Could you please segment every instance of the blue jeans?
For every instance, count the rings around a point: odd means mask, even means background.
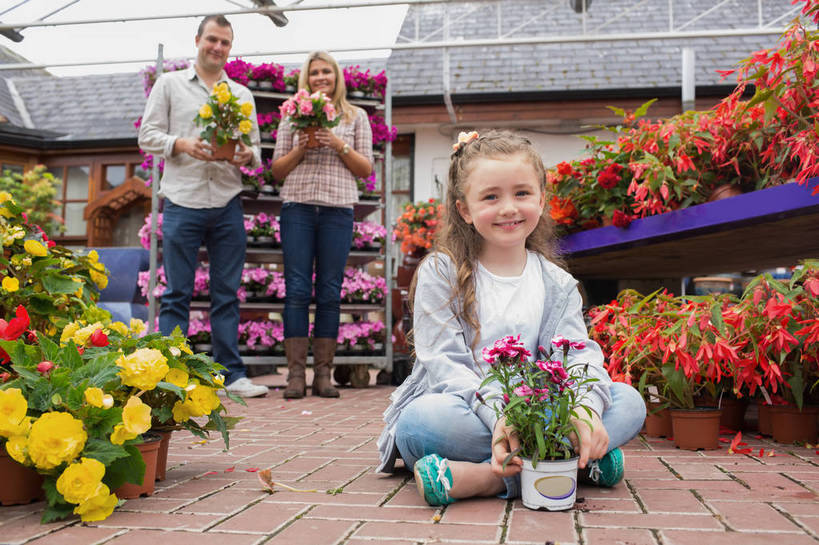
[[[417,460],[426,455],[435,453],[442,457],[456,461],[465,461],[477,463],[489,463],[491,459],[492,433],[462,398],[449,394],[426,394],[412,401],[401,413],[398,419],[395,438],[397,447],[406,467],[412,471]],[[639,433],[646,415],[644,402],[637,390],[623,383],[611,383],[612,404],[602,416],[602,422],[609,435],[609,451],[624,444]],[[520,497],[520,475],[504,479],[508,490],[502,497],[511,498]]]
[[[280,219],[286,289],[285,304],[283,316],[285,338],[307,337],[309,328],[309,307],[312,295],[314,263],[316,276],[315,283],[316,311],[313,334],[315,338],[337,338],[340,312],[340,294],[344,271],[352,240],[353,210],[348,208],[285,202],[282,207]]]
[[[163,264],[167,282],[167,288],[162,297],[159,317],[159,329],[163,335],[169,335],[177,325],[187,335],[189,320],[189,313],[200,246],[204,244],[208,252],[210,284],[210,320],[214,360],[227,368],[226,385],[246,376],[246,370],[238,351],[239,302],[237,295],[245,260],[246,240],[241,202],[238,195],[222,208],[195,209],[179,206],[165,199],[163,213]]]

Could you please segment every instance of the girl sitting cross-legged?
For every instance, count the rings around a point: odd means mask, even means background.
[[[643,400],[636,390],[623,383],[612,383],[603,365],[603,355],[598,345],[587,337],[576,280],[561,267],[547,203],[545,168],[538,154],[527,139],[509,131],[494,131],[483,135],[462,133],[451,157],[444,216],[435,249],[419,266],[411,295],[416,361],[412,373],[392,395],[390,407],[383,413],[386,425],[378,442],[381,458],[380,472],[391,472],[398,455],[415,475],[417,487],[429,505],[444,505],[461,498],[498,495],[505,498],[519,497],[522,460],[516,456],[503,468],[504,459],[518,446],[514,430],[481,400],[498,399],[497,382],[481,387],[487,365],[481,351],[501,337],[520,334],[527,350],[534,355],[557,334],[586,346],[571,353],[568,363],[585,362],[590,381],[580,403],[592,411],[578,410],[583,416],[574,420],[578,434],[569,438],[578,454],[582,480],[602,486],[614,486],[623,478],[624,458],[620,447],[638,434],[646,414]]]

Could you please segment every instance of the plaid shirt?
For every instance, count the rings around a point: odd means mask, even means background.
[[[312,203],[334,206],[351,206],[358,201],[356,178],[343,162],[338,153],[327,147],[308,148],[302,161],[287,175],[281,193],[282,199],[287,202]],[[372,134],[367,114],[363,109],[354,107],[355,116],[352,122],[343,119],[337,126],[331,129],[334,134],[373,163],[372,142]],[[279,126],[273,160],[283,157],[297,145],[297,132],[291,128],[289,121],[286,117]]]

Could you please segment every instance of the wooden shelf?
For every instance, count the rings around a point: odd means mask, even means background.
[[[810,195],[819,186],[819,178],[815,178],[802,185],[790,183],[634,221],[625,229],[610,226],[574,233],[561,240],[561,247],[566,256],[570,272],[579,278],[666,278],[704,275],[712,273],[744,271],[794,265],[801,259],[819,256],[819,195]]]

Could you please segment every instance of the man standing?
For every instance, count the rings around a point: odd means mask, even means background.
[[[168,287],[162,296],[158,326],[163,335],[169,335],[177,325],[187,334],[191,299],[200,246],[204,244],[208,252],[211,296],[210,316],[214,360],[227,367],[226,390],[244,397],[255,397],[267,394],[267,387],[250,382],[238,351],[239,302],[236,293],[239,287],[245,258],[246,241],[240,197],[241,185],[240,165],[260,166],[260,140],[253,97],[247,88],[229,79],[223,69],[231,49],[233,38],[233,27],[223,15],[206,16],[199,26],[195,41],[198,52],[194,67],[165,74],[158,79],[148,99],[139,134],[139,145],[144,151],[164,158],[165,164],[159,193],[165,199],[163,213],[163,263]],[[249,148],[240,141],[232,161],[211,160],[212,145],[200,138],[194,120],[200,107],[206,102],[216,84],[226,82],[239,101],[253,104],[251,139],[253,145]]]

